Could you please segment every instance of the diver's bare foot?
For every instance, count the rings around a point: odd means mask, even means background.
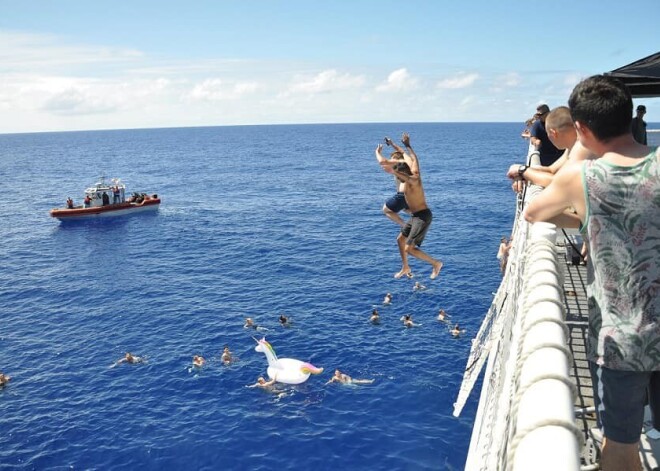
[[[405,275],[406,276],[409,278],[413,278],[411,277],[413,276],[411,271],[410,268],[402,268],[400,272],[396,273],[394,276],[395,279],[399,279]]]
[[[441,262],[437,262],[437,263],[433,265],[433,270],[430,276],[431,279],[434,279],[438,277],[443,266],[443,263]]]

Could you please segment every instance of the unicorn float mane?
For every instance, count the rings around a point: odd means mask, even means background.
[[[314,374],[314,375],[322,373],[324,369],[323,367],[320,368],[316,367],[310,363],[304,363],[301,367],[301,371],[305,374]]]
[[[253,337],[257,344],[256,350],[262,352],[266,355],[269,365],[278,361],[278,358],[273,348],[270,343],[266,341],[265,337],[259,340]]]

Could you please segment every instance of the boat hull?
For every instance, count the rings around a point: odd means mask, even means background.
[[[158,210],[160,203],[160,198],[153,198],[139,203],[123,203],[94,207],[78,207],[70,209],[68,208],[58,208],[50,211],[50,216],[56,218],[62,221],[79,220],[84,219],[119,216],[149,211],[154,211]]]

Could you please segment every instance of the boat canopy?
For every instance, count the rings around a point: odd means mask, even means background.
[[[660,52],[656,53],[627,65],[605,73],[605,75],[614,77],[623,81],[630,91],[634,98],[647,97],[660,97]]]

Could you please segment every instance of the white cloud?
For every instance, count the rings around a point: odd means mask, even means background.
[[[475,73],[469,74],[463,74],[455,77],[444,79],[437,83],[437,88],[444,89],[460,89],[468,87],[472,85],[479,77],[479,75]]]
[[[418,86],[418,80],[409,74],[406,68],[401,68],[390,73],[385,83],[382,84],[376,87],[376,91],[381,92],[395,92],[410,91],[416,89]]]
[[[116,106],[110,103],[105,102],[104,98],[87,93],[87,91],[75,88],[70,88],[54,94],[43,103],[41,109],[55,114],[68,115],[85,115],[105,113],[109,113],[116,110]]]
[[[347,73],[341,74],[334,69],[330,69],[321,72],[313,77],[298,77],[296,81],[285,91],[285,96],[291,94],[309,94],[326,93],[341,90],[355,89],[361,87],[365,82],[364,76],[360,75],[352,75]]]
[[[261,86],[256,82],[238,82],[232,83],[228,81],[220,79],[207,79],[195,85],[191,91],[185,95],[185,98],[197,101],[216,101],[237,100],[249,94],[256,92]]]
[[[500,88],[511,88],[519,86],[522,82],[522,79],[518,73],[514,72],[511,72],[504,75],[497,77],[496,81]]]
[[[167,78],[121,80],[109,78],[103,79],[83,77],[69,77],[29,74],[12,74],[3,77],[0,89],[0,108],[33,112],[37,111],[58,115],[84,115],[109,113],[121,110],[136,110],[145,111],[152,104],[162,102],[176,102],[180,93],[179,86]]]
[[[463,107],[471,105],[477,103],[477,101],[476,97],[469,95],[467,96],[462,98],[460,102],[460,106]]]
[[[516,72],[510,72],[492,78],[492,84],[489,89],[490,92],[499,93],[509,93],[511,89],[521,88],[519,87],[523,82],[522,77]]]
[[[34,72],[38,70],[70,68],[74,67],[78,68],[97,67],[101,64],[108,65],[122,65],[138,63],[144,56],[142,52],[134,49],[127,49],[91,46],[82,46],[68,44],[58,37],[50,35],[6,31],[0,31],[0,71],[23,72]]]

